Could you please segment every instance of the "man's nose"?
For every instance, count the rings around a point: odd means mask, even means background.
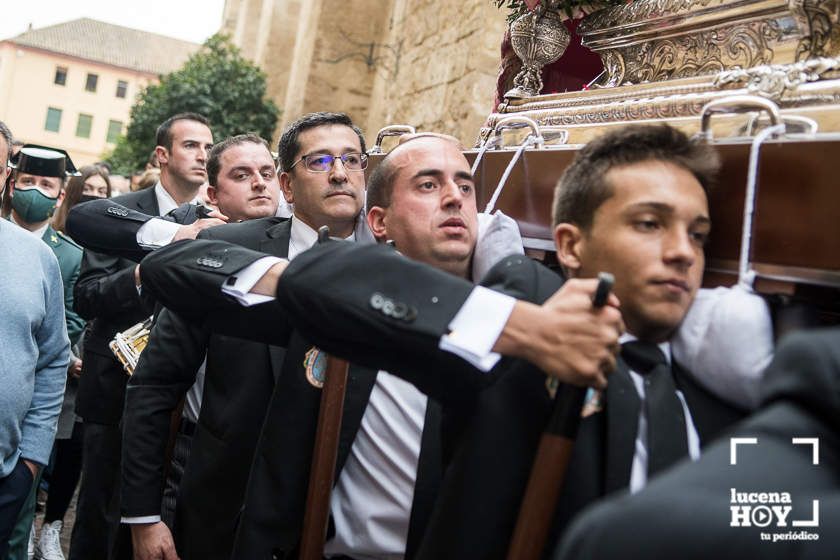
[[[693,265],[697,256],[698,246],[692,237],[692,233],[682,228],[675,228],[666,235],[663,258],[664,256],[665,262],[678,264],[687,268]]]
[[[343,183],[347,181],[347,171],[343,161],[337,156],[333,161],[332,167],[330,171],[330,181],[338,183]]]
[[[460,209],[463,205],[465,194],[461,189],[459,185],[452,181],[448,181],[443,185],[442,190],[441,204],[444,208],[453,207]]]

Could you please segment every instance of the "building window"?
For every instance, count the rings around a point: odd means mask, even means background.
[[[92,124],[92,115],[84,114],[79,114],[76,131],[76,136],[83,138],[89,138],[90,136]]]
[[[62,110],[57,108],[52,107],[48,107],[46,118],[45,126],[45,130],[53,132],[59,132]]]
[[[106,139],[106,143],[115,143],[122,132],[123,122],[116,120],[110,120],[109,122]]]
[[[56,68],[54,79],[54,84],[63,86],[66,84],[67,72],[67,68],[60,66]]]
[[[122,80],[118,80],[116,91],[116,98],[126,98],[128,83]]]
[[[85,90],[91,92],[96,92],[98,79],[98,75],[96,74],[88,73],[86,79]]]

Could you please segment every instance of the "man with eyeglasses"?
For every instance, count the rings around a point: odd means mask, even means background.
[[[138,560],[175,558],[188,559],[229,559],[252,456],[276,378],[279,392],[293,400],[293,407],[279,406],[294,411],[295,421],[281,424],[303,450],[280,445],[294,471],[303,482],[290,493],[273,486],[256,506],[259,515],[277,516],[288,501],[295,509],[297,496],[305,491],[320,390],[307,381],[303,364],[313,347],[291,333],[286,338],[286,348],[249,343],[237,338],[209,335],[209,327],[190,328],[182,317],[163,310],[128,388],[126,411],[126,440],[123,512],[132,522],[149,521],[144,527],[135,525],[134,552]],[[278,184],[293,212],[292,218],[245,216],[230,211],[230,204],[224,197],[229,185],[243,169],[241,165],[221,158],[217,177],[212,155],[207,167],[221,210],[233,221],[248,220],[205,230],[200,237],[227,241],[291,259],[315,243],[318,228],[326,224],[335,236],[354,239],[364,201],[366,155],[363,135],[347,115],[336,113],[311,113],[288,125],[278,145],[280,174],[270,182]],[[161,449],[160,433],[166,430],[156,409],[172,410],[174,394],[184,391],[190,380],[172,372],[198,355],[194,348],[207,347],[208,357],[204,395],[188,463],[178,495],[174,542],[154,512],[160,507],[155,491],[149,491],[149,478],[161,469],[142,465],[141,457],[150,455],[135,448],[155,432],[156,446]],[[137,242],[153,217],[112,205],[123,215],[94,212],[90,205],[84,217],[118,224],[119,234],[106,240],[96,238],[94,224],[76,214],[76,224],[87,226],[83,231],[73,230],[83,243],[111,243],[100,248],[132,259],[158,247]],[[284,520],[273,518],[266,528],[265,538],[255,544],[272,548],[276,537],[288,534]],[[169,336],[169,323],[179,323],[181,333],[192,333],[182,338]],[[368,398],[362,394],[355,409],[360,417]],[[207,258],[196,266],[212,269],[216,262]],[[375,372],[366,372],[367,390],[372,386]],[[265,473],[269,487],[276,481],[270,471]],[[148,396],[165,385],[152,403]]]

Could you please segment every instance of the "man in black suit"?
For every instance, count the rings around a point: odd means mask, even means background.
[[[840,328],[797,332],[783,339],[764,378],[761,410],[733,428],[729,438],[719,440],[707,448],[698,462],[681,464],[658,478],[638,494],[611,498],[584,512],[570,527],[555,559],[668,558],[694,559],[721,558],[782,559],[793,558],[836,559],[840,539],[835,528],[840,518],[840,448],[836,421],[840,412]],[[791,508],[781,525],[775,515],[745,519],[742,508],[762,508],[761,502],[738,499],[739,494],[787,492],[790,504],[781,497],[779,506],[766,497],[763,507]],[[796,442],[795,438],[816,438],[817,442]],[[733,438],[744,438],[743,443],[732,446]],[[801,526],[796,523],[814,521],[818,523]]]
[[[136,560],[176,557],[170,526],[175,505],[179,520],[176,533],[189,554],[183,557],[226,558],[232,537],[234,512],[238,509],[255,442],[273,385],[274,369],[282,362],[283,349],[221,336],[214,336],[164,308],[159,314],[148,344],[127,386],[122,471],[122,501],[123,523],[130,523]],[[228,138],[213,147],[207,161],[209,196],[228,220],[243,221],[272,217],[269,221],[257,220],[249,235],[230,238],[259,247],[259,233],[284,222],[274,218],[281,194],[274,162],[266,142],[252,133]],[[184,411],[169,468],[164,464],[171,415],[183,400]],[[162,503],[163,472],[179,469],[180,486],[166,490],[179,495],[174,504]],[[148,222],[148,216],[134,216],[129,212],[127,229]],[[254,374],[240,381],[229,374],[242,368]],[[243,228],[232,228],[241,234]]]
[[[119,425],[122,415],[127,375],[107,346],[115,334],[144,319],[152,313],[153,304],[138,291],[136,263],[85,250],[79,278],[74,291],[74,306],[79,315],[91,322],[85,343],[84,366],[77,397],[77,412],[84,419],[83,474],[70,550],[70,560],[96,560],[108,558],[113,547],[119,520],[119,471],[121,439]],[[158,129],[156,150],[161,164],[161,178],[156,187],[118,197],[114,200],[127,208],[152,215],[166,214],[180,204],[194,200],[200,186],[206,179],[205,163],[207,151],[212,144],[212,134],[204,117],[194,114],[178,114],[165,121]],[[211,219],[206,226],[221,222]]]
[[[301,342],[286,332],[276,347],[209,333],[209,329],[190,325],[175,313],[163,310],[128,388],[127,398],[123,512],[133,520],[151,522],[133,527],[135,550],[141,559],[176,557],[170,532],[158,519],[162,458],[168,414],[195,378],[195,369],[207,351],[205,389],[189,461],[183,476],[177,502],[175,540],[180,558],[229,559],[254,450],[275,380],[301,372],[304,355],[310,347],[298,348]],[[270,218],[256,219],[203,232],[202,237],[223,240],[291,259],[314,242],[316,228],[324,224],[343,237],[352,237],[364,198],[364,140],[360,131],[345,114],[313,113],[296,120],[285,130],[279,146],[282,174],[275,176],[267,148],[262,150],[260,166],[250,167],[225,156],[236,153],[223,144],[214,149],[208,166],[220,210],[232,220],[255,218],[253,212],[238,212],[231,206],[232,182],[246,180],[249,184],[265,174],[295,207],[292,219]],[[144,216],[128,214],[125,227],[136,229],[110,249],[132,254],[144,249],[130,242],[147,220]],[[294,403],[300,407],[321,393],[306,382],[295,391],[303,399]]]
[[[419,456],[404,452],[381,453],[383,445],[370,445],[374,422],[361,413],[370,394],[368,409],[375,416],[391,416],[391,421],[376,431],[386,443],[399,441],[418,444],[417,415],[385,414],[381,393],[400,399],[387,387],[371,393],[372,378],[351,371],[339,452],[339,477],[332,508],[337,534],[327,542],[327,555],[369,556],[383,553],[382,544],[387,540],[393,554],[413,555],[436,493],[442,458],[430,457],[430,413],[433,401],[429,399]],[[447,138],[425,137],[400,148],[391,159],[399,173],[390,179],[402,186],[394,190],[393,213],[386,216],[372,208],[368,218],[375,236],[395,239],[399,248],[450,272],[430,270],[442,277],[469,276],[475,243],[477,217],[471,175],[458,145]],[[238,539],[236,558],[284,557],[292,553],[299,537],[308,462],[311,452],[317,401],[308,398],[309,422],[301,422],[300,391],[281,391],[278,385],[255,464]],[[423,356],[425,350],[403,354],[390,325],[375,335],[379,344],[376,357],[364,357],[385,370],[391,362],[403,368],[394,372],[410,380],[445,407],[452,422],[459,415],[459,405],[468,405],[472,397],[494,377],[447,353],[435,367]],[[594,281],[571,282],[567,290],[565,321],[576,311],[581,320],[572,322],[579,333],[573,359],[570,355],[560,357],[566,370],[594,382],[612,365],[609,345],[617,336],[618,314],[614,308],[594,312],[586,294],[594,288]],[[231,272],[244,272],[238,255],[252,252],[214,242],[221,251],[192,250],[189,245],[168,248],[165,253],[186,266],[167,270],[189,284],[187,291],[198,290],[205,309],[226,305],[220,290]],[[234,306],[218,319],[218,327],[235,333],[269,337],[278,332],[283,321],[270,305],[262,304],[248,310],[241,321]],[[393,515],[397,499],[389,500],[358,480],[391,480],[386,487],[399,489],[411,463],[418,464],[410,516],[404,501],[402,519]],[[428,321],[431,315],[416,316],[415,307],[384,299],[379,305],[401,323]],[[436,282],[412,283],[412,297],[439,301],[443,317],[451,294],[438,291]],[[517,370],[527,382],[527,390],[547,401],[542,374],[521,367]],[[562,320],[546,329],[553,342],[564,346],[563,336],[571,331]],[[527,305],[514,322],[521,332],[539,310]],[[333,271],[342,279],[365,276],[370,269],[357,267]],[[165,297],[186,311],[183,298],[197,300],[176,288]],[[547,298],[556,288],[560,279],[543,268]],[[217,261],[220,266],[212,271],[195,263],[203,259]],[[515,329],[505,341],[509,348],[520,348]],[[365,533],[350,535],[342,525],[365,526]],[[401,440],[392,437],[395,428],[415,434]],[[287,378],[305,387],[307,378],[299,374]],[[392,257],[397,254],[383,247],[367,246],[363,252],[384,250]],[[401,464],[400,475],[388,472],[388,463]],[[210,288],[193,281],[211,276]],[[389,277],[390,270],[380,269],[376,277]],[[341,292],[354,284],[345,281],[339,282]],[[376,200],[376,181],[368,194]],[[393,224],[393,233],[383,229],[383,223]],[[190,254],[179,261],[177,253]],[[413,230],[406,219],[419,225]],[[254,320],[265,312],[265,321]],[[380,371],[376,386],[385,374]],[[158,292],[153,282],[148,289]],[[425,237],[426,242],[411,245]],[[464,294],[460,287],[453,293]]]
[[[617,276],[616,290],[629,331],[653,352],[653,364],[620,362],[601,405],[590,403],[591,414],[585,418],[558,512],[558,531],[581,506],[612,490],[643,487],[647,479],[683,456],[698,457],[700,449],[740,414],[706,392],[677,366],[667,367],[670,349],[666,343],[684,317],[700,283],[703,267],[703,244],[710,228],[705,190],[718,164],[713,152],[693,144],[673,129],[632,127],[594,142],[585,148],[560,185],[555,214],[558,255],[568,274],[585,278],[605,269]],[[424,557],[502,557],[506,550],[540,430],[548,414],[549,400],[540,385],[525,375],[505,375],[502,366],[478,384],[475,373],[449,362],[449,369],[428,365],[447,362],[438,347],[457,347],[466,336],[457,319],[462,307],[468,307],[473,288],[457,279],[408,262],[382,248],[352,248],[326,244],[310,251],[287,269],[279,262],[253,288],[258,293],[277,294],[280,309],[297,327],[326,350],[368,365],[385,367],[409,379],[428,394],[468,403],[460,412],[453,459],[420,555]],[[396,238],[398,250],[427,262],[470,228],[458,215],[439,223],[424,218],[420,193],[433,192],[439,187],[426,171],[402,162],[379,167],[371,178],[369,222],[375,234]],[[577,340],[561,337],[540,347],[533,320],[517,333],[522,310],[534,314],[533,306],[497,302],[482,307],[514,310],[500,318],[483,316],[482,327],[494,323],[488,342],[458,351],[481,362],[491,348],[525,357],[567,380],[574,380],[561,360],[573,358]],[[542,302],[563,283],[559,277],[545,277],[539,267],[519,257],[499,264],[484,280],[511,295]],[[144,266],[144,281],[154,292],[171,288],[174,270],[160,267],[162,256]],[[213,281],[178,271],[183,287],[203,292],[204,301],[221,299]],[[228,262],[218,277],[234,273],[260,256],[225,252]],[[397,199],[398,189],[377,197],[374,185],[385,176],[412,195]],[[638,371],[656,373],[649,390]],[[217,254],[224,248],[195,246],[190,250]],[[252,322],[251,330],[265,329],[270,319]],[[663,398],[645,406],[647,390]],[[506,452],[488,467],[487,460],[500,448]],[[189,306],[189,292],[184,291],[179,305]],[[343,281],[347,278],[366,278],[352,286]],[[662,411],[675,421],[658,421]],[[454,271],[457,258],[442,267]],[[441,235],[443,245],[427,242]],[[598,367],[614,365],[598,358]],[[324,329],[326,322],[343,328]],[[250,327],[239,320],[241,333]],[[376,269],[374,279],[364,274]]]

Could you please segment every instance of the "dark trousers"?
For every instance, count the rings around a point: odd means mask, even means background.
[[[17,521],[20,512],[28,496],[33,484],[33,477],[31,472],[20,458],[10,474],[0,480],[0,558],[5,558],[8,551],[9,539]]]
[[[73,496],[81,474],[83,450],[83,424],[75,421],[70,439],[56,440],[54,446],[55,452],[45,512],[44,522],[49,523],[59,520],[63,520]]]
[[[115,557],[112,552],[115,548],[120,517],[119,504],[121,441],[121,430],[119,426],[108,425],[86,422],[84,426],[83,442],[82,474],[76,513],[76,518],[71,537],[69,560],[109,560]]]

